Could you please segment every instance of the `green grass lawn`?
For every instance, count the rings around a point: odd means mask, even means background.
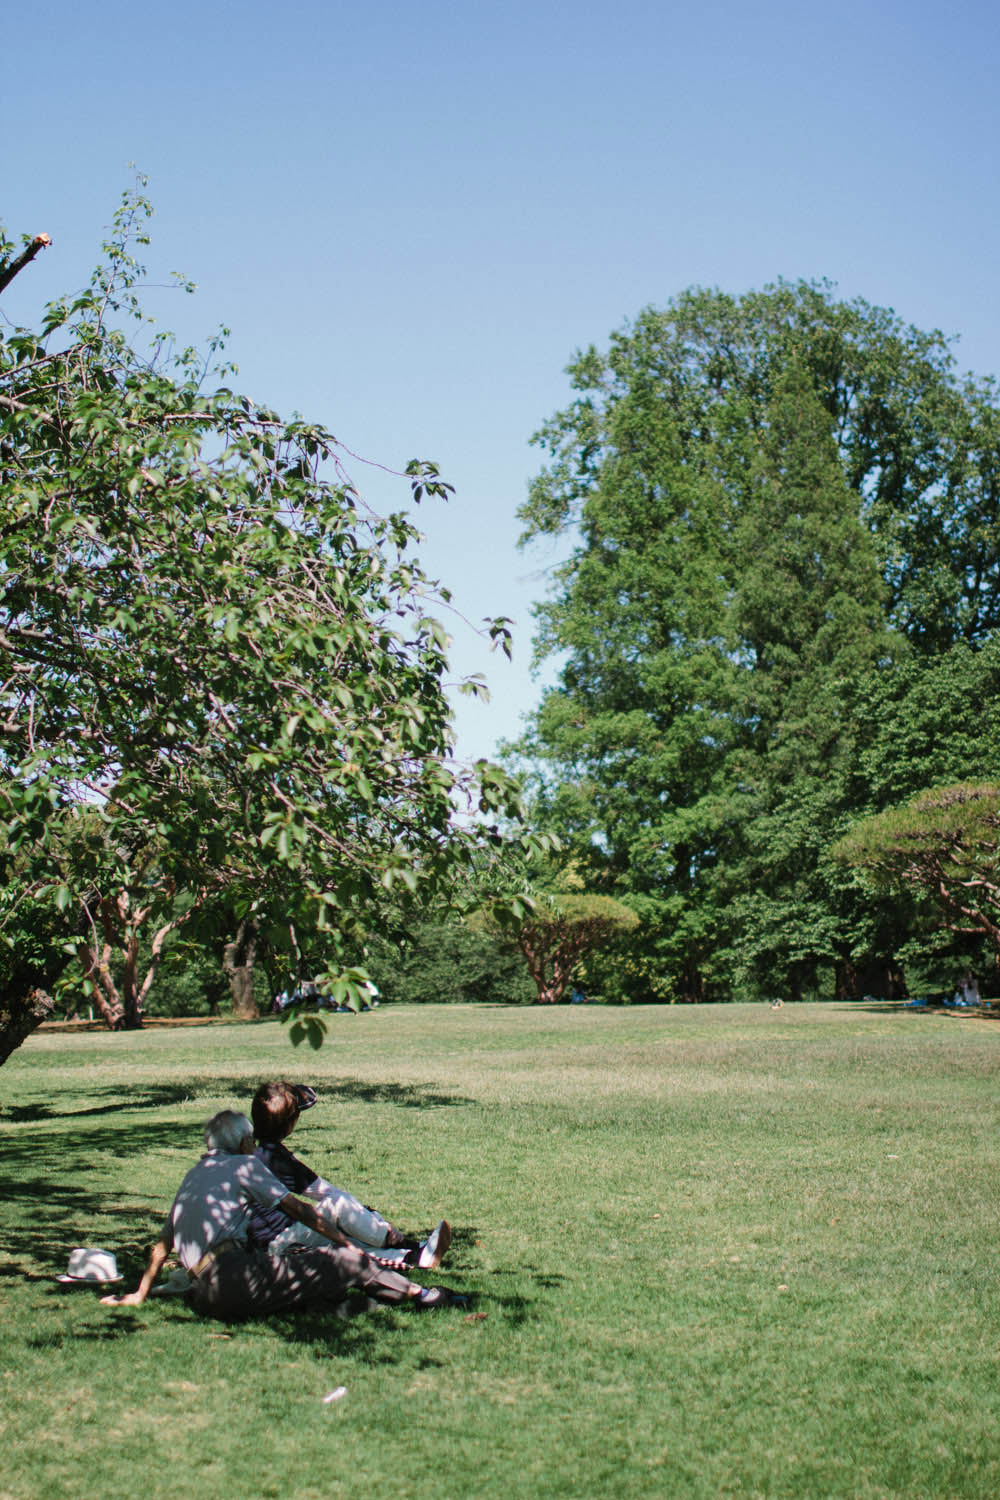
[[[1000,1025],[979,1018],[807,1005],[613,1009],[382,1008],[372,1015],[333,1017],[322,1053],[295,1052],[277,1023],[160,1029],[134,1034],[36,1034],[0,1071],[0,1500],[316,1497],[370,1500],[517,1500],[521,1497],[989,1497],[1000,1493],[997,1270]],[[168,1298],[117,1311],[55,1281],[75,1244],[112,1248],[133,1286],[181,1176],[200,1152],[199,1124],[224,1104],[245,1107],[258,1082],[277,1075],[317,1084],[322,1101],[304,1117],[291,1142],[310,1164],[412,1230],[449,1216],[457,1235],[440,1280],[475,1294],[474,1313],[381,1310],[347,1320],[315,1312],[232,1327],[202,1320]],[[342,1384],[347,1397],[326,1406],[322,1397]]]

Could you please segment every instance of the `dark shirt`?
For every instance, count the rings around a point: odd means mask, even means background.
[[[280,1141],[270,1141],[259,1144],[255,1154],[288,1189],[292,1193],[300,1195],[316,1180],[317,1174],[295,1156]],[[293,1221],[278,1207],[267,1208],[255,1206],[251,1212],[248,1228],[248,1243],[251,1248],[264,1248]]]

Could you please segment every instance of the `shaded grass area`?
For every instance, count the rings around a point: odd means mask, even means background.
[[[997,1242],[1000,1031],[974,1018],[876,1013],[855,1006],[664,1009],[420,1007],[334,1021],[321,1054],[294,1053],[277,1024],[132,1034],[36,1037],[0,1070],[0,1378],[3,1394],[0,1500],[55,1495],[232,1495],[415,1497],[766,1496],[982,1496],[1000,1491]],[[245,1103],[263,1077],[315,1082],[322,1103],[304,1116],[292,1144],[316,1168],[414,1230],[447,1213],[457,1234],[442,1280],[474,1292],[476,1317],[383,1310],[348,1320],[312,1313],[231,1327],[199,1320],[174,1301],[114,1312],[54,1281],[76,1243],[111,1247],[134,1279],[181,1176],[198,1152],[198,1125],[219,1106]],[[327,1407],[321,1398],[340,1384],[349,1394]]]

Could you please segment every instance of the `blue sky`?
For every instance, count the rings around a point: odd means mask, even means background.
[[[199,283],[196,299],[153,286],[148,301],[162,323],[194,341],[227,323],[242,390],[274,406],[325,422],[353,451],[398,468],[414,455],[436,459],[458,493],[448,507],[421,508],[422,559],[471,621],[502,613],[517,618],[515,661],[510,667],[458,620],[451,621],[456,672],[486,672],[493,703],[458,706],[459,753],[477,757],[514,734],[541,690],[530,674],[531,603],[542,595],[553,551],[517,552],[515,511],[541,459],[528,437],[568,396],[564,367],[577,347],[604,341],[627,317],[696,283],[739,293],[780,277],[830,277],[844,294],[894,307],[905,320],[960,336],[959,363],[982,374],[1000,371],[1000,212],[996,184],[1000,10],[991,3],[756,4],[588,3],[383,4],[376,9],[311,0],[147,6],[36,1],[4,15],[0,216],[12,233],[49,231],[55,243],[4,297],[8,316],[27,320],[47,298],[82,283],[134,162],[147,174],[155,208],[150,281],[180,269]],[[397,508],[401,498],[378,471],[355,467],[355,479],[376,506]]]

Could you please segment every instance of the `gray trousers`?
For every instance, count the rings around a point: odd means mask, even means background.
[[[379,1265],[360,1249],[330,1246],[323,1249],[298,1248],[279,1255],[233,1246],[224,1250],[194,1277],[187,1299],[198,1311],[229,1321],[316,1304],[335,1304],[341,1302],[352,1287],[381,1302],[393,1303],[406,1302],[418,1288],[403,1275]]]

